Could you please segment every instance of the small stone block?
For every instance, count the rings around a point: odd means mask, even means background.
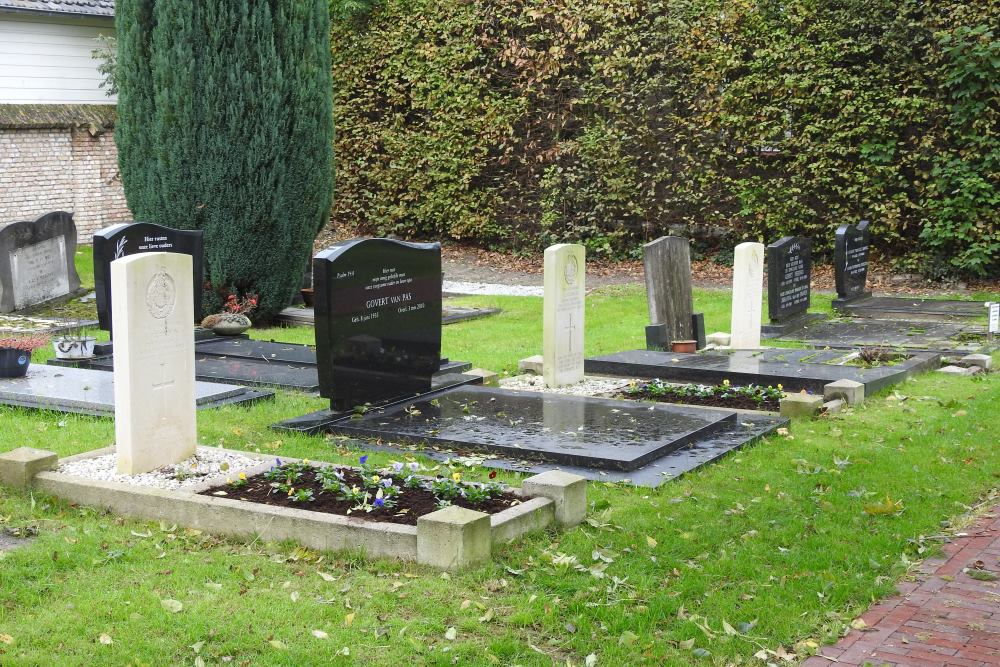
[[[824,401],[823,397],[818,395],[799,393],[787,394],[780,401],[780,415],[787,417],[812,416],[818,413],[822,408]]]
[[[645,326],[646,344],[646,350],[665,350],[669,348],[670,344],[670,340],[667,325],[662,323],[649,325]]]
[[[716,332],[706,336],[706,342],[709,344],[713,344],[717,346],[729,346],[731,341],[731,336],[729,333],[721,332]]]
[[[495,372],[479,368],[464,371],[464,374],[482,378],[482,386],[499,387],[499,375]]]
[[[826,384],[824,387],[823,397],[827,401],[839,398],[843,398],[851,406],[863,404],[865,397],[865,388],[863,383],[858,382],[848,379],[842,379]]]
[[[58,455],[50,451],[27,447],[23,447],[0,454],[0,484],[16,488],[29,488],[36,473],[55,469],[58,462]]]
[[[455,570],[483,564],[490,560],[492,540],[490,515],[453,505],[417,518],[417,559],[419,563],[447,570]]]
[[[846,404],[845,400],[840,398],[826,401],[823,405],[823,411],[829,414],[836,414],[842,411]]]
[[[982,370],[979,366],[974,366],[967,368],[955,365],[947,365],[936,370],[939,372],[960,375],[972,375]]]
[[[521,360],[518,363],[518,368],[521,373],[531,373],[537,375],[543,375],[543,355],[535,355]]]
[[[551,499],[554,503],[556,520],[562,527],[572,527],[582,522],[586,516],[587,504],[586,494],[587,484],[586,479],[577,475],[555,470],[539,474],[526,479],[522,482],[522,492],[529,497],[543,497]]]
[[[968,367],[978,367],[988,371],[992,366],[992,358],[990,355],[982,354],[971,354],[963,357],[957,362],[957,365]]]

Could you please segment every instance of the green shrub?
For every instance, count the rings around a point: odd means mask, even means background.
[[[726,228],[734,241],[796,233],[813,237],[820,252],[830,250],[836,225],[868,216],[883,251],[913,253],[923,267],[950,274],[985,274],[999,270],[1000,238],[995,219],[1000,180],[998,37],[985,26],[1000,25],[1000,4],[871,0],[648,0],[390,0],[374,9],[365,23],[337,21],[332,30],[339,166],[334,218],[377,234],[468,239],[503,248],[535,251],[551,241],[584,242],[592,254],[622,256],[675,225],[717,225]]]
[[[115,11],[119,53],[114,78],[119,90],[116,140],[126,197],[135,218],[177,228],[197,228],[205,231],[206,280],[210,283],[206,308],[218,308],[226,295],[259,295],[258,312],[265,317],[287,305],[299,287],[316,234],[327,220],[332,184],[332,124],[328,5],[326,0],[276,3],[263,0],[119,0]]]

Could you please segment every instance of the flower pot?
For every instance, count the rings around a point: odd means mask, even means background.
[[[251,321],[244,315],[232,313],[221,313],[218,320],[212,327],[212,331],[218,335],[233,336],[241,334],[252,326]]]
[[[671,342],[671,348],[673,352],[680,353],[693,353],[697,351],[697,341],[693,340],[680,340]]]
[[[75,337],[71,338],[57,338],[52,341],[57,359],[83,359],[93,357],[96,338],[92,337]]]
[[[311,308],[314,304],[314,288],[302,288],[300,292],[305,306]]]
[[[26,373],[30,363],[31,352],[16,348],[0,348],[0,377],[9,378],[23,377]]]

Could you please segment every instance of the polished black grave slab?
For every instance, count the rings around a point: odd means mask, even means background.
[[[894,319],[914,321],[955,321],[985,319],[988,314],[985,301],[947,300],[881,296],[870,296],[849,302],[839,306],[838,310],[847,316],[877,319]]]
[[[361,418],[339,421],[329,427],[330,433],[440,445],[473,447],[479,450],[543,461],[623,471],[632,471],[669,452],[698,440],[726,424],[736,422],[736,413],[663,404],[645,404],[608,399],[529,392],[514,392],[498,388],[469,386],[451,390],[437,396],[366,413]]]
[[[272,341],[262,341],[236,337],[213,337],[196,340],[195,351],[196,367],[196,378],[203,381],[223,382],[248,386],[266,386],[306,392],[318,392],[319,384],[315,352],[310,346]],[[113,370],[113,355],[107,354],[87,360],[50,360],[48,364],[60,366],[72,366],[107,371]],[[438,373],[452,373],[464,371],[471,367],[469,363],[443,359]]]
[[[785,390],[794,392],[804,390],[822,394],[824,385],[837,380],[848,379],[865,384],[866,396],[903,380],[912,373],[933,368],[940,362],[940,354],[926,352],[908,354],[908,358],[894,365],[865,368],[850,363],[855,353],[842,350],[786,349],[772,348],[758,351],[739,350],[728,353],[685,354],[644,350],[628,351],[584,360],[586,373],[641,378],[652,378],[718,384],[728,379],[734,385],[758,384],[774,386],[781,384]]]
[[[969,353],[990,351],[996,347],[989,343],[985,327],[953,322],[917,322],[911,321],[852,318],[832,320],[813,324],[783,336],[790,341],[803,342],[816,347],[849,348],[876,345],[881,345],[915,351],[956,352]]]

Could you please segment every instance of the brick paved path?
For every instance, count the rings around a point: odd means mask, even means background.
[[[899,594],[873,606],[861,617],[869,627],[863,631],[852,630],[838,644],[822,648],[819,655],[802,662],[802,667],[859,666],[863,665],[905,667],[978,667],[1000,665],[1000,581],[976,580],[963,571],[981,560],[983,569],[1000,576],[1000,507],[995,507],[992,512],[966,531],[967,535],[944,546],[944,557],[925,561],[918,570],[916,581],[898,584]]]

